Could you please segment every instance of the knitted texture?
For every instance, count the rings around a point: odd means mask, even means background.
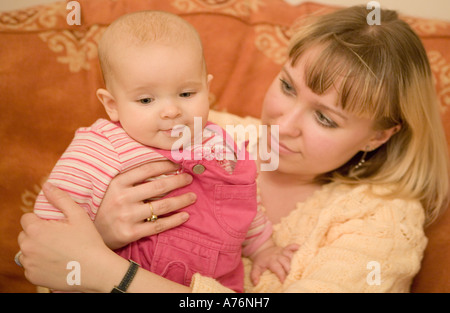
[[[424,215],[423,209],[418,201],[399,199],[387,199],[381,195],[388,189],[379,188],[375,189],[367,185],[349,186],[332,183],[324,186],[303,203],[298,203],[296,209],[274,226],[273,238],[278,246],[285,246],[294,242],[300,245],[291,262],[291,271],[282,284],[275,275],[269,271],[264,272],[257,287],[252,285],[248,276],[251,266],[249,259],[244,259],[246,273],[245,292],[408,292],[413,278],[420,268],[420,264],[427,241],[423,231]],[[194,292],[223,292],[223,287],[210,279],[197,276],[192,285]]]

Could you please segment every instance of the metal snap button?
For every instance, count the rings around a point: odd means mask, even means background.
[[[205,171],[205,167],[201,164],[197,164],[192,168],[194,169],[192,169],[195,174],[201,174]]]

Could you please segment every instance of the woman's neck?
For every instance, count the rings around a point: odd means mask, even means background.
[[[303,202],[322,186],[312,179],[303,179],[297,175],[288,174],[275,171],[271,172],[267,171],[268,172],[260,172],[258,178],[258,183],[262,204],[266,209],[266,215],[272,223],[278,223],[282,217],[287,216],[291,211],[295,209],[298,202]]]
[[[296,188],[304,186],[314,186],[318,185],[318,184],[313,177],[303,177],[298,175],[276,171],[263,171],[259,172],[259,176],[265,178],[263,179],[269,181],[272,183],[280,186],[292,188]]]

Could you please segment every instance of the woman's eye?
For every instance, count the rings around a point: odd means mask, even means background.
[[[294,94],[295,96],[295,90],[288,82],[283,79],[280,78],[281,86],[282,91],[286,94],[292,95]]]
[[[151,98],[143,98],[138,100],[140,101],[139,102],[142,104],[149,104],[154,100]]]
[[[316,111],[315,113],[317,121],[318,121],[320,125],[325,127],[332,128],[337,128],[338,126],[335,122],[319,111]]]

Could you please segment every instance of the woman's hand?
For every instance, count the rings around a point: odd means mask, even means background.
[[[62,211],[67,219],[56,221],[44,220],[32,213],[25,214],[21,219],[21,224],[23,229],[18,238],[19,245],[22,252],[19,259],[25,270],[25,276],[31,283],[63,291],[106,291],[120,281],[120,276],[127,271],[127,261],[119,257],[106,246],[91,220],[83,209],[71,199],[69,195],[52,185],[48,183],[44,185],[43,190],[50,203]],[[68,279],[72,270],[79,270],[74,275],[78,275],[79,281]],[[78,268],[72,268],[71,264],[77,264]],[[98,288],[107,288],[104,290]]]
[[[176,175],[140,184],[146,179],[177,170],[179,166],[169,161],[162,161],[145,164],[115,177],[110,184],[100,206],[94,223],[107,246],[115,250],[143,237],[156,234],[177,226],[185,222],[189,217],[186,212],[179,212],[168,217],[160,218],[155,222],[148,222],[144,221],[151,215],[151,209],[149,203],[145,204],[144,200],[162,195],[168,192],[187,185],[192,181],[192,177],[187,174]],[[176,211],[195,202],[197,196],[193,193],[187,193],[179,196],[152,201],[153,214],[161,215]]]

